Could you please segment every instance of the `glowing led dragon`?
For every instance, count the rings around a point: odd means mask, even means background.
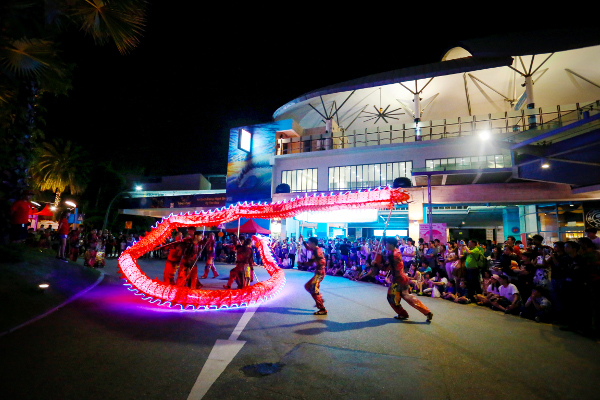
[[[327,195],[318,195],[299,197],[275,203],[244,203],[206,212],[171,215],[160,222],[138,242],[123,252],[119,259],[119,267],[131,290],[143,296],[152,303],[204,310],[244,307],[265,301],[276,295],[285,285],[285,274],[277,265],[270,250],[268,237],[254,236],[253,240],[258,249],[265,268],[270,275],[269,279],[238,290],[214,290],[192,289],[166,284],[160,281],[151,279],[141,271],[136,261],[141,256],[164,242],[174,228],[190,226],[214,226],[242,218],[281,219],[288,218],[306,211],[325,211],[341,209],[375,208],[380,209],[391,208],[394,204],[405,203],[409,198],[409,194],[402,189],[392,189],[388,187],[371,190]]]

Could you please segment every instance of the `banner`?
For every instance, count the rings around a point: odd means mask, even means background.
[[[445,223],[433,223],[432,225],[433,235],[433,239],[439,239],[442,244],[446,244],[448,240],[447,235],[447,227]],[[430,240],[429,228],[429,224],[419,224],[419,238],[423,238],[426,242]]]
[[[227,197],[227,204],[249,201],[271,201],[272,162],[275,152],[275,148],[278,131],[292,130],[292,120],[291,120],[276,121],[271,123],[247,126],[231,129],[230,132],[226,187]],[[249,134],[249,144],[244,141],[246,150],[239,147],[243,144],[239,137],[242,130]]]

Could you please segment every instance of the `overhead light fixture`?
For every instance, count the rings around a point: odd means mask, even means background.
[[[143,189],[144,188],[140,185],[136,185],[135,187],[135,191],[142,191]]]
[[[76,208],[77,206],[74,202],[70,201],[65,201],[66,202],[64,203],[72,208]]]
[[[31,202],[31,203],[39,207],[41,206],[39,203],[32,201]]]
[[[551,168],[550,167],[550,165],[547,159],[542,158],[541,161],[541,167],[545,169]]]
[[[489,130],[485,130],[481,132],[480,131],[479,138],[482,140],[486,140],[490,139],[491,135],[490,131]]]
[[[49,208],[53,211],[56,211],[57,207],[53,205],[54,206],[52,206]]]
[[[43,284],[39,284],[38,287],[43,290],[47,289],[49,286],[49,284],[45,283],[41,283]]]

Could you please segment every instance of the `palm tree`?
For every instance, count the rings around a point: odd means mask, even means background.
[[[74,145],[69,141],[65,143],[59,140],[55,140],[51,143],[45,142],[34,150],[34,160],[30,169],[32,187],[33,186],[41,190],[51,190],[55,192],[55,206],[58,206],[62,192],[68,189],[73,194],[77,194],[82,193],[85,189],[89,180],[90,165],[85,154],[81,148]]]

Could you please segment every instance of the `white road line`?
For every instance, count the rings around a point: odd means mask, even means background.
[[[247,308],[234,329],[228,340],[218,339],[211,351],[188,397],[188,400],[201,400],[206,393],[241,349],[246,342],[237,340],[245,327],[253,316],[258,306],[250,308]]]
[[[74,295],[62,303],[56,306],[44,313],[36,317],[8,330],[4,332],[0,333],[0,337],[5,335],[30,324],[45,317],[63,307],[88,292],[99,284],[103,279],[105,275],[104,272],[100,271],[101,274],[96,281],[92,285],[80,292]]]

